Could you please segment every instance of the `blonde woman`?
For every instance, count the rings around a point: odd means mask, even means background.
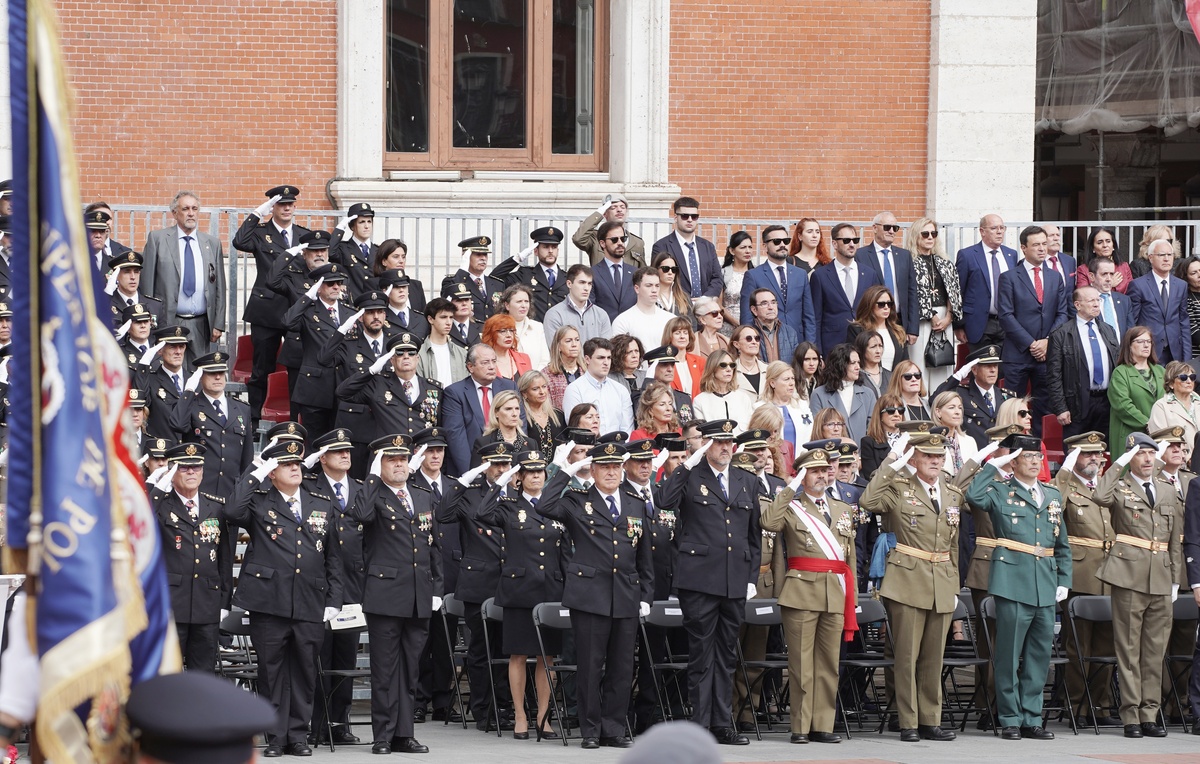
[[[958,474],[965,462],[971,459],[979,450],[973,438],[964,432],[963,427],[965,410],[962,399],[956,391],[947,391],[936,396],[932,403],[932,421],[947,428],[946,460],[943,468],[952,475]]]
[[[1148,433],[1169,427],[1180,426],[1185,430],[1183,435],[1185,458],[1190,458],[1196,434],[1200,429],[1200,396],[1195,392],[1197,373],[1189,364],[1181,361],[1171,361],[1166,365],[1163,384],[1165,395],[1154,402],[1151,408],[1147,428]]]
[[[886,392],[897,395],[902,399],[906,410],[905,421],[911,421],[929,420],[931,416],[925,402],[926,388],[920,368],[912,360],[905,360],[898,363],[893,370]]]
[[[530,448],[553,454],[557,437],[563,427],[564,417],[562,412],[554,408],[550,399],[549,381],[541,371],[529,371],[522,376],[518,383],[518,387],[526,413],[527,437],[530,441]]]
[[[483,432],[475,441],[472,451],[472,468],[480,465],[478,454],[482,446],[493,442],[502,441],[512,446],[513,453],[530,449],[530,443],[522,427],[521,410],[521,397],[519,391],[505,390],[495,395],[491,405],[489,416]]]
[[[770,407],[778,410],[782,419],[782,423],[779,434],[783,440],[791,444],[794,452],[798,450],[798,446],[811,440],[812,426],[812,413],[807,401],[798,397],[795,381],[795,373],[790,365],[782,361],[774,361],[768,365],[765,374],[764,392],[756,407]]]
[[[1002,403],[997,413],[995,425],[1000,426],[1018,425],[1022,427],[1026,434],[1031,433],[1033,420],[1030,400],[1026,398],[1010,398]],[[1042,447],[1043,459],[1043,465],[1038,477],[1039,481],[1050,482],[1049,459],[1045,457],[1045,448],[1044,443]]]
[[[960,283],[955,266],[946,253],[937,222],[927,217],[916,219],[907,231],[905,245],[913,255],[913,267],[917,290],[920,319],[917,342],[910,348],[909,356],[924,374],[929,389],[936,390],[954,370],[953,365],[928,369],[925,364],[925,352],[930,336],[941,333],[956,348],[956,340],[953,330],[953,320],[962,318],[962,301]]]
[[[693,414],[697,420],[733,419],[738,425],[738,433],[742,432],[748,424],[756,402],[755,396],[736,385],[734,378],[734,361],[728,352],[719,349],[708,356],[700,382],[701,393],[693,400]]]
[[[756,398],[762,395],[764,382],[763,375],[767,366],[760,358],[761,337],[755,326],[743,325],[736,328],[733,333],[729,352],[736,362],[736,385]]]
[[[663,433],[673,433],[678,434],[682,431],[674,403],[674,395],[670,387],[661,382],[652,381],[643,390],[637,406],[636,419],[637,428],[629,436],[630,440],[648,439]]]
[[[783,419],[779,409],[773,406],[765,405],[760,405],[753,412],[747,426],[747,430],[762,429],[767,430],[770,434],[767,440],[771,453],[771,467],[767,470],[772,474],[786,480],[792,477],[791,465],[794,459],[795,450],[792,444],[781,439],[781,429],[783,425]]]
[[[582,345],[579,331],[576,327],[567,325],[559,328],[554,335],[550,348],[551,356],[548,364],[542,371],[550,385],[550,399],[553,407],[561,410],[566,389],[569,384],[579,378],[582,372]]]

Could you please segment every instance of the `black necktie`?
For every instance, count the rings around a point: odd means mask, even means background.
[[[1155,495],[1150,481],[1143,482],[1143,487],[1146,494],[1148,500],[1151,505],[1155,505]]]
[[[283,245],[285,249],[290,248],[289,235],[288,230],[283,230],[280,232],[283,240]]]
[[[226,422],[226,417],[222,410],[221,403],[220,399],[213,401],[213,407],[216,413],[218,419],[223,426]]]
[[[334,484],[335,496],[338,502],[340,509],[344,511],[346,506],[346,500],[342,490],[342,486],[340,482]]]
[[[466,324],[460,324],[458,325],[461,338],[464,342],[468,342],[468,335],[467,331]]]
[[[185,296],[190,297],[195,293],[196,287],[196,272],[191,245],[192,236],[184,236],[185,247],[183,257],[183,268],[182,291]]]
[[[440,488],[440,481],[434,480],[431,485],[435,508],[436,507],[440,507],[442,496],[442,492]]]
[[[1165,314],[1168,308],[1168,288],[1166,279],[1163,279],[1160,284],[1160,295],[1163,309]]]
[[[824,498],[819,498],[815,500],[817,507],[825,521],[826,525],[832,526],[832,519],[827,507],[827,504]]]
[[[373,354],[377,359],[380,353],[380,349],[378,340],[371,340],[371,346]]]
[[[786,310],[788,290],[785,268],[784,266],[775,266],[779,275],[779,279],[781,288],[780,301],[780,314]]]

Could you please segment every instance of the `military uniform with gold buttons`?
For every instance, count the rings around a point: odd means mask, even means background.
[[[558,264],[557,259],[553,265],[548,267],[535,257],[535,262],[531,265],[521,267],[519,259],[507,258],[496,266],[489,275],[493,278],[502,280],[508,288],[519,284],[528,287],[532,293],[530,308],[530,317],[537,321],[541,322],[549,308],[564,301],[568,295],[566,273]],[[530,239],[538,245],[560,245],[564,237],[562,230],[549,225],[530,232]],[[552,286],[547,271],[553,273],[554,282]]]
[[[253,436],[250,411],[246,405],[228,394],[224,396],[225,406],[221,414],[216,411],[206,394],[202,392],[185,391],[169,415],[168,424],[173,434],[182,442],[198,442],[206,445],[204,479],[201,489],[209,493],[222,496],[232,495],[241,475],[251,466],[253,458]],[[221,351],[196,359],[196,368],[208,373],[227,373],[229,356]]]
[[[133,374],[132,384],[143,391],[149,404],[145,431],[155,437],[176,437],[170,422],[171,414],[181,398],[184,386],[190,374],[186,366],[186,352],[185,359],[177,372],[173,373],[163,365],[161,358],[156,358],[149,365],[130,363]],[[152,336],[153,344],[161,343],[187,346],[190,332],[185,326],[164,326],[154,331]]]
[[[164,312],[162,300],[154,297],[138,293],[125,297],[118,286],[109,297],[112,329],[117,329],[125,320],[122,315],[126,308],[136,304],[142,304],[149,315],[155,327],[164,325]],[[140,272],[143,266],[143,256],[139,253],[130,251],[110,258],[107,263],[108,273],[117,270],[135,268]]]
[[[405,391],[405,382],[386,366],[380,374],[373,374],[367,369],[356,372],[339,385],[336,392],[341,401],[369,408],[372,418],[381,431],[413,435],[438,423],[443,397],[443,387],[435,380],[414,374],[408,382],[410,392]],[[423,339],[408,332],[398,332],[387,339],[387,350],[416,353]],[[464,433],[458,433],[457,437],[465,437]]]
[[[151,337],[154,324],[154,317],[149,311],[146,304],[142,302],[136,302],[131,305],[123,307],[114,316],[114,330],[118,329],[122,324],[129,322],[129,329],[118,339],[118,344],[130,368],[140,363],[141,356],[147,352],[154,343]],[[134,333],[145,335],[135,338]]]
[[[459,284],[464,285],[472,298],[474,320],[484,322],[497,311],[500,296],[506,287],[504,281],[485,273],[477,277],[472,275],[469,271],[461,268],[454,273],[444,277],[441,287],[441,296],[449,298],[456,292]],[[492,242],[489,236],[476,236],[459,241],[458,246],[464,254],[471,258],[490,255]],[[451,332],[452,337],[457,332]]]
[[[348,287],[354,297],[370,291],[374,288],[374,279],[372,268],[378,246],[370,241],[360,246],[351,230],[335,229],[329,254],[330,260],[343,266],[347,274]],[[351,204],[347,212],[351,229],[357,219],[373,219],[376,213],[368,202]]]

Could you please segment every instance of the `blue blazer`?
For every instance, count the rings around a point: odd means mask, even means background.
[[[848,327],[853,322],[856,306],[870,286],[880,283],[872,270],[855,261],[857,276],[857,287],[855,304],[851,305],[846,299],[834,261],[817,267],[810,273],[810,283],[818,346],[822,354],[826,354],[835,346],[846,341]]]
[[[917,336],[919,327],[920,315],[915,276],[911,252],[900,247],[892,246],[890,250],[896,294],[893,295],[899,309],[899,319],[908,334]],[[878,258],[878,251],[873,243],[857,250],[855,260],[870,268],[875,273],[878,284],[886,284]]]
[[[1152,272],[1131,281],[1125,293],[1130,302],[1132,322],[1129,326],[1139,325],[1146,326],[1151,330],[1160,364],[1165,366],[1168,360],[1190,360],[1192,356],[1191,345],[1191,328],[1186,306],[1188,286],[1186,282],[1173,276],[1169,277],[1169,304],[1164,314],[1161,303],[1157,277]]]
[[[1076,288],[1076,276],[1077,264],[1075,258],[1071,255],[1064,253],[1060,253],[1057,257],[1064,281],[1067,294],[1068,310],[1068,318],[1073,320],[1076,316],[1076,311],[1074,306],[1072,297],[1073,293]]]
[[[695,240],[702,286],[702,294],[716,298],[720,296],[725,287],[720,263],[717,257],[715,245],[707,239],[697,236]],[[680,270],[677,276],[686,295],[691,296],[691,278],[686,254],[681,247],[674,230],[654,243],[648,263],[660,252],[668,252],[674,257]]]
[[[444,388],[440,413],[442,426],[452,433],[447,451],[446,474],[459,477],[471,468],[472,445],[483,432],[486,423],[476,391],[474,379],[470,376]],[[491,384],[491,401],[499,393],[506,390],[517,391],[516,383],[497,377]]]
[[[794,330],[799,341],[815,342],[817,335],[811,293],[806,272],[796,266],[786,265],[785,275],[788,286],[788,304],[783,303],[773,264],[768,261],[758,267],[748,270],[743,279],[741,295],[741,319],[743,324],[751,324],[754,318],[750,310],[751,298],[755,290],[764,288],[772,290],[779,302],[779,320]]]
[[[1001,362],[1030,364],[1037,363],[1028,349],[1035,340],[1048,339],[1051,332],[1067,320],[1067,295],[1062,277],[1048,267],[1042,265],[1043,301],[1038,303],[1032,280],[1021,264],[999,276],[998,317],[1006,336],[1001,351]]]
[[[963,308],[963,326],[969,343],[979,343],[985,331],[990,309],[991,297],[990,272],[987,261],[987,254],[981,242],[958,251],[956,258],[956,266],[959,276]],[[1001,255],[1006,258],[1009,270],[1015,269],[1017,265],[1017,252],[1010,248],[1001,245]]]
[[[610,321],[615,321],[616,316],[635,305],[637,299],[632,282],[635,269],[627,263],[621,263],[622,275],[621,287],[619,291],[614,281],[610,262],[606,258],[592,267],[593,275],[593,287],[591,295],[592,302],[608,314]]]

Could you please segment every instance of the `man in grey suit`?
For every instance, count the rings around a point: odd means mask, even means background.
[[[196,193],[180,190],[173,199],[169,207],[178,225],[150,232],[143,250],[142,294],[159,298],[164,303],[165,325],[180,325],[189,328],[188,362],[209,353],[210,343],[220,342],[226,320],[226,294],[225,265],[222,246],[218,238],[198,230],[200,204]]]

